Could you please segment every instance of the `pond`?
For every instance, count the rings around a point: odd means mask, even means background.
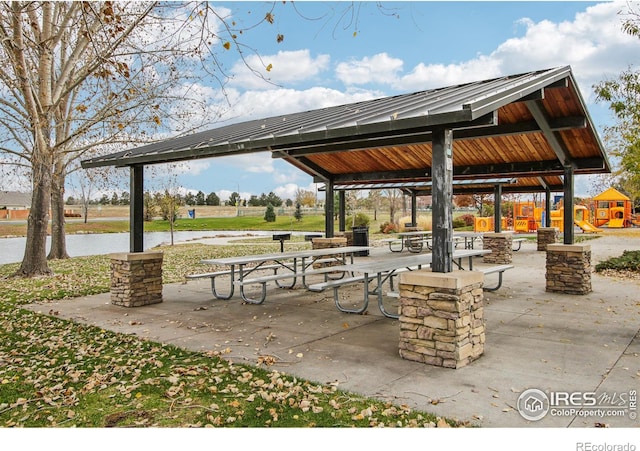
[[[129,232],[124,233],[84,234],[70,234],[66,236],[67,251],[70,257],[92,255],[98,255],[129,251]],[[193,232],[181,231],[174,233],[174,243],[224,236],[263,235],[270,236],[273,232],[247,231],[203,231]],[[0,238],[0,264],[14,263],[21,262],[24,256],[26,238]],[[171,232],[146,232],[144,236],[144,246],[146,250],[162,244],[171,244]],[[47,237],[47,250],[50,245],[50,238]]]

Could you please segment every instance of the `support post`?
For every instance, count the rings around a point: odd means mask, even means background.
[[[453,236],[452,225],[453,204],[452,199],[453,165],[452,155],[453,147],[453,135],[451,129],[437,128],[432,131],[432,194],[433,198],[432,217],[433,249],[432,272],[447,273],[452,271]]]
[[[417,195],[415,190],[411,190],[411,221],[413,226],[417,226]]]
[[[545,222],[544,227],[546,228],[550,228],[551,226],[551,192],[549,188],[545,188]]]
[[[501,233],[502,229],[501,212],[502,184],[496,184],[494,188],[494,233]]]
[[[143,252],[144,248],[144,196],[144,184],[143,182],[144,166],[130,166],[130,189],[131,193],[130,204],[130,252]]]
[[[339,211],[339,231],[344,232],[346,229],[346,222],[345,218],[346,214],[346,190],[338,190],[338,199],[339,203],[338,207]]]
[[[574,200],[573,202],[574,194],[574,172],[572,166],[565,166],[564,171],[564,228],[564,236],[563,243],[567,245],[574,244]]]
[[[334,219],[333,221],[334,213],[334,185],[333,180],[327,180],[326,185],[325,183],[326,188],[325,195],[326,196],[325,203],[325,238],[334,238]]]

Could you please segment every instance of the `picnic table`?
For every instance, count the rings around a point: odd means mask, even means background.
[[[367,246],[349,246],[341,247],[272,253],[208,259],[201,260],[202,264],[213,266],[225,266],[229,268],[222,271],[186,276],[191,279],[200,278],[210,278],[212,294],[218,299],[229,299],[233,296],[235,285],[239,287],[242,299],[246,302],[256,304],[264,302],[266,295],[266,283],[274,280],[279,288],[293,288],[296,284],[298,279],[302,278],[302,283],[306,287],[306,276],[313,274],[324,274],[327,278],[333,272],[331,264],[346,264],[348,257],[351,264],[354,257],[360,251],[372,249]],[[231,286],[228,294],[221,294],[216,290],[215,278],[228,274],[231,278]],[[244,287],[251,284],[262,284],[262,293],[259,299],[254,299],[246,295]],[[247,276],[259,270],[273,270],[273,275],[261,276],[247,279]],[[313,269],[314,264],[326,264],[325,268]],[[291,279],[290,285],[284,285],[280,282],[287,279]]]
[[[464,240],[464,249],[475,249],[475,240],[482,240],[484,234],[477,232],[454,232],[453,235],[454,239],[460,239]]]
[[[422,269],[430,266],[433,253],[424,254],[362,262],[332,267],[336,271],[342,271],[352,273],[351,277],[327,281],[310,285],[308,290],[320,292],[330,288],[334,291],[334,303],[340,312],[361,314],[367,310],[369,302],[369,295],[377,296],[378,307],[383,315],[390,318],[397,319],[399,315],[388,312],[384,306],[383,284],[388,281],[392,292],[393,290],[393,277],[402,272]],[[340,288],[348,285],[363,282],[364,290],[363,289],[364,298],[361,306],[356,308],[347,308],[341,304],[339,292]],[[473,269],[472,257],[484,255],[491,252],[490,250],[482,250],[466,249],[453,252],[452,259],[459,269],[464,269],[462,262],[467,257],[469,270]],[[369,288],[372,283],[374,288]]]
[[[392,238],[387,240],[389,248],[392,252],[401,252],[406,248],[409,252],[418,253],[422,251],[424,244],[430,245],[428,243],[432,235],[432,231],[410,231],[398,233],[396,238]]]

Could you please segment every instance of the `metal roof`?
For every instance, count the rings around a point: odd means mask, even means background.
[[[564,166],[572,166],[575,174],[611,172],[609,162],[575,82],[570,66],[566,66],[360,102],[234,124],[84,161],[82,167],[117,166],[137,166],[245,153],[271,151],[274,158],[281,158],[314,177],[315,182],[330,181],[336,184],[377,184],[395,182],[426,182],[431,180],[431,133],[436,127],[453,129],[454,180],[500,177],[515,177],[520,190],[561,189]]]

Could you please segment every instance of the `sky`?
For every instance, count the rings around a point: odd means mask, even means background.
[[[332,2],[240,2],[214,3],[226,17],[240,28],[252,25],[273,7],[273,24],[264,23],[243,33],[239,38],[245,46],[244,61],[233,50],[220,52],[220,60],[230,77],[222,95],[216,82],[200,87],[212,97],[212,107],[222,111],[219,121],[210,128],[238,122],[392,95],[441,87],[534,70],[570,65],[592,118],[602,138],[602,128],[613,121],[606,105],[596,103],[592,86],[636,64],[640,41],[622,32],[621,26],[627,2],[570,2],[556,1],[506,2],[441,2],[427,1],[405,2]],[[273,192],[284,199],[293,198],[297,189],[316,190],[312,178],[289,164],[263,153],[194,161],[180,167],[179,184],[183,190],[216,192],[224,201],[232,191],[240,192],[243,198]],[[579,175],[576,179],[576,195],[587,195],[588,178]],[[250,71],[247,65],[269,79],[268,83]],[[275,40],[278,33],[284,37],[280,43]]]

